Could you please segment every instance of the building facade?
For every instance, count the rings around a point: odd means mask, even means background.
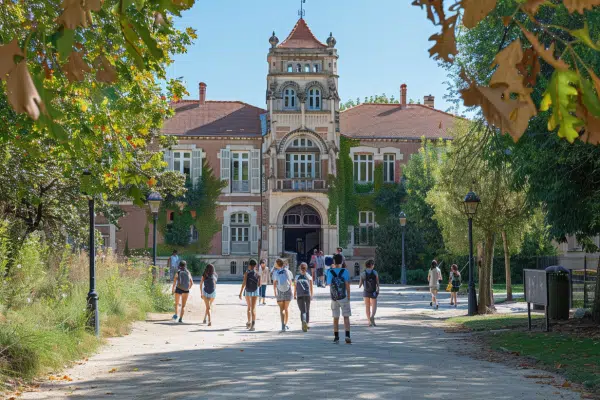
[[[425,96],[422,104],[407,104],[407,85],[401,85],[400,104],[363,104],[341,112],[338,90],[338,57],[335,38],[331,34],[324,43],[314,36],[305,20],[300,18],[286,39],[280,42],[274,32],[269,40],[266,109],[235,101],[228,102],[207,100],[207,84],[199,83],[198,100],[183,100],[173,104],[175,115],[164,123],[163,133],[177,138],[178,144],[163,151],[167,168],[185,174],[194,182],[201,177],[203,161],[207,161],[215,173],[226,184],[217,202],[217,215],[222,224],[221,229],[212,239],[210,254],[198,254],[204,259],[215,264],[221,276],[240,277],[250,256],[273,259],[284,254],[304,259],[316,248],[331,254],[338,246],[343,247],[345,256],[351,264],[362,263],[375,254],[374,243],[361,233],[372,231],[376,225],[373,211],[359,211],[358,227],[349,227],[349,243],[340,243],[337,217],[331,212],[328,195],[330,178],[336,177],[341,137],[353,138],[360,143],[349,152],[354,165],[353,178],[358,185],[373,182],[376,171],[383,171],[385,183],[400,183],[402,167],[420,147],[423,139],[450,139],[450,130],[457,117],[435,109],[434,96]],[[130,249],[143,248],[152,242],[152,231],[148,232],[148,212],[128,204],[123,204],[127,214],[120,222],[120,230],[106,224],[99,226],[105,236],[105,243],[119,252],[123,252],[126,241]],[[177,210],[173,210],[166,219],[176,218]],[[190,227],[190,239],[195,239],[194,227]]]

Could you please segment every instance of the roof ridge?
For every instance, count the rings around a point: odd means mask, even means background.
[[[467,119],[459,115],[454,114],[428,106],[418,103],[410,103],[406,106],[417,106],[440,113],[456,118]],[[365,103],[361,103],[352,107],[347,108],[339,113],[344,113],[348,111],[352,110],[358,107],[367,105],[386,106],[401,106],[401,103],[374,103],[369,102]]]
[[[206,103],[235,103],[240,104],[258,109],[266,112],[266,110],[260,107],[256,106],[253,105],[243,101],[237,100],[206,100],[205,104]],[[172,105],[180,104],[185,103],[193,104],[195,103],[199,103],[199,100],[189,99],[182,99],[178,101],[170,103]]]
[[[307,29],[308,32],[314,41],[316,41],[319,45],[323,47],[327,47],[327,45],[318,40],[304,19],[304,18],[301,17],[297,22],[292,30],[286,39],[277,46],[278,47],[282,47],[289,41],[293,39],[293,37],[296,33],[299,27],[302,26]]]

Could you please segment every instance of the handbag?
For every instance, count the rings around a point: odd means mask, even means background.
[[[446,288],[446,291],[449,292],[450,292],[453,286],[451,282],[449,282]]]

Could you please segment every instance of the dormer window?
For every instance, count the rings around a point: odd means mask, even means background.
[[[296,107],[296,93],[294,89],[290,88],[286,88],[284,91],[284,109],[288,109],[288,110],[297,108]]]
[[[309,88],[307,103],[308,101],[308,109],[311,110],[320,110],[321,108],[321,93],[320,89],[316,88],[311,88],[310,90]]]

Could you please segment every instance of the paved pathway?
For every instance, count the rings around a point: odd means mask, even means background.
[[[468,335],[447,334],[439,327],[443,326],[442,316],[465,313],[465,306],[450,310],[447,304],[437,311],[431,310],[427,293],[401,290],[395,286],[382,288],[376,328],[367,328],[361,299],[356,292],[352,299],[352,345],[333,345],[329,304],[326,289],[319,289],[317,299],[313,303],[313,327],[307,334],[300,331],[299,314],[295,303],[291,304],[290,332],[280,333],[278,309],[273,298],[258,309],[257,332],[248,332],[245,328],[245,305],[236,297],[240,286],[222,283],[219,287],[212,328],[201,324],[203,308],[196,285],[185,324],[176,324],[161,315],[152,315],[148,321],[135,324],[132,333],[126,337],[111,339],[101,352],[84,363],[65,372],[73,382],[52,382],[42,385],[41,391],[23,394],[23,399],[60,399],[69,398],[92,399],[268,399],[276,398],[361,399],[408,399],[412,398],[445,399],[574,399],[580,397],[570,391],[536,383],[523,375],[537,374],[531,370],[515,370],[505,366],[458,355],[452,349],[469,345]]]

